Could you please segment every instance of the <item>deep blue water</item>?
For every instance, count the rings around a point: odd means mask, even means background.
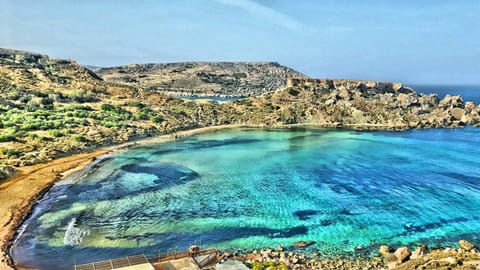
[[[324,256],[369,256],[377,251],[380,244],[415,246],[421,243],[434,247],[455,245],[462,237],[480,245],[480,212],[480,128],[469,127],[462,129],[436,129],[399,132],[369,132],[311,129],[287,130],[232,130],[203,134],[170,143],[151,145],[118,153],[84,177],[71,179],[55,186],[38,205],[13,249],[13,256],[21,265],[46,269],[70,269],[73,264],[143,253],[153,257],[158,249],[164,253],[169,248],[184,249],[195,242],[222,249],[252,249],[282,245],[290,249],[295,241],[316,241],[305,252],[317,251]],[[356,251],[356,246],[364,246],[363,251]]]
[[[418,93],[424,93],[428,94],[437,93],[440,99],[443,99],[447,94],[454,95],[461,95],[464,101],[471,101],[476,104],[480,104],[480,85],[407,85],[412,88]]]

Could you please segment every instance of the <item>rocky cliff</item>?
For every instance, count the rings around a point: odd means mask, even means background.
[[[177,96],[208,96],[241,97],[254,96],[277,90],[286,86],[287,78],[303,76],[302,74],[292,69],[273,62],[186,62],[184,63],[152,64],[133,65],[95,69],[95,72],[108,81],[123,83],[149,90],[160,91],[167,94]]]

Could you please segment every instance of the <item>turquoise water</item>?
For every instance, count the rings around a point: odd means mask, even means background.
[[[72,179],[56,185],[36,207],[12,251],[14,257],[21,265],[46,269],[70,269],[73,264],[141,253],[154,256],[159,249],[164,253],[169,248],[184,249],[195,242],[225,250],[285,246],[291,249],[294,241],[316,241],[305,252],[317,251],[324,256],[368,256],[378,250],[378,244],[405,245],[427,244],[431,247],[453,245],[462,237],[480,245],[480,147],[480,127],[463,129],[438,129],[397,132],[365,132],[309,129],[289,130],[232,130],[203,134],[171,143],[151,145],[118,153],[99,165],[84,177]],[[363,250],[356,251],[356,246],[364,246]]]

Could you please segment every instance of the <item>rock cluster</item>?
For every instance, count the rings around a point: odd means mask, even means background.
[[[474,245],[468,241],[464,240],[459,240],[459,248],[455,249],[451,248],[446,248],[442,250],[434,250],[428,253],[426,245],[420,245],[412,252],[406,247],[401,247],[392,252],[388,246],[384,245],[380,246],[379,253],[382,257],[385,264],[388,269],[453,269],[463,267],[462,269],[478,269],[480,266],[480,254]]]
[[[381,269],[384,265],[380,259],[366,260],[356,259],[358,260],[340,259],[323,259],[316,255],[310,257],[303,254],[291,251],[287,252],[283,247],[279,246],[276,250],[270,249],[255,250],[247,254],[238,256],[237,259],[239,259],[250,265],[256,262],[263,262],[261,263],[270,262],[284,265],[289,269]]]
[[[290,78],[288,82],[288,87],[284,90],[259,97],[257,101],[251,100],[258,107],[273,109],[267,110],[268,114],[259,115],[257,122],[269,123],[298,124],[307,124],[331,127],[344,127],[364,129],[399,129],[422,128],[453,128],[468,125],[480,125],[480,107],[471,102],[464,102],[460,96],[447,96],[441,101],[436,94],[417,94],[414,90],[399,83],[362,81],[300,78]],[[256,119],[255,115],[249,115],[249,119]]]
[[[380,257],[374,257],[370,259],[344,259],[340,258],[334,259],[329,259],[321,258],[317,253],[307,256],[307,255],[287,250],[286,248],[279,246],[275,249],[267,249],[257,250],[244,254],[223,253],[220,257],[223,259],[232,258],[242,261],[248,265],[254,265],[260,263],[267,265],[272,262],[275,265],[283,265],[289,269],[363,269],[396,269],[400,270],[417,269],[480,269],[480,254],[473,244],[465,240],[459,240],[459,249],[447,248],[440,250],[432,250],[428,252],[426,245],[420,245],[412,253],[407,246],[393,249],[386,245],[381,245],[379,248]]]

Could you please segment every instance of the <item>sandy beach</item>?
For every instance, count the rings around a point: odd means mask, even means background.
[[[0,270],[6,270],[13,269],[14,264],[8,253],[9,248],[13,242],[15,235],[17,229],[27,217],[35,204],[52,185],[70,175],[83,169],[89,164],[98,158],[109,153],[122,149],[149,144],[166,142],[201,133],[217,130],[242,127],[242,125],[221,125],[223,126],[206,127],[182,131],[170,134],[137,140],[118,145],[100,148],[88,153],[77,154],[61,158],[45,163],[22,167],[18,169],[17,173],[12,177],[4,181],[0,185],[0,226]]]

